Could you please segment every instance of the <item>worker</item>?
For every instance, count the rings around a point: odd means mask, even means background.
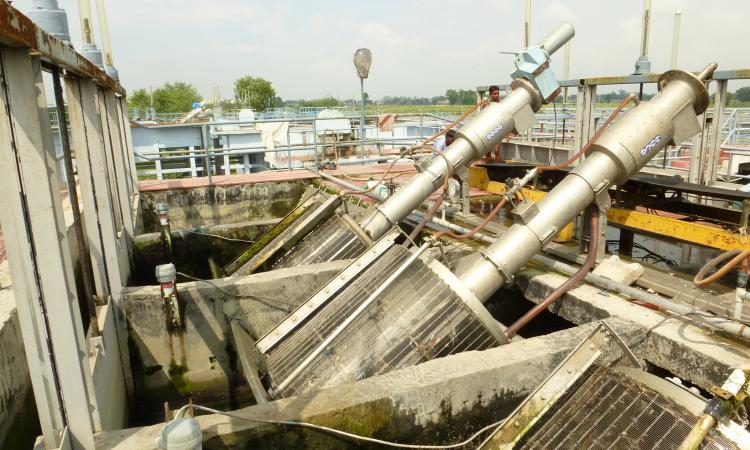
[[[500,89],[498,85],[493,85],[489,87],[489,96],[482,100],[482,105],[480,105],[480,108],[484,108],[490,103],[499,103],[501,99],[500,94]],[[497,144],[494,149],[490,150],[485,156],[485,162],[489,163],[494,162],[502,162],[502,157],[500,148],[500,144]],[[492,156],[494,151],[494,157]]]
[[[489,87],[489,94],[488,103],[490,102],[495,103],[499,103],[501,99],[500,94],[500,90],[499,86],[495,85],[493,85]]]
[[[455,141],[455,132],[452,128],[451,130],[449,130],[442,136],[435,141],[434,147],[436,151],[443,152],[450,145]],[[434,154],[433,152],[433,156],[437,156]]]

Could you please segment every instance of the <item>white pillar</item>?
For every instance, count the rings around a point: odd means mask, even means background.
[[[38,57],[30,57],[28,49],[3,48],[1,69],[5,88],[0,95],[0,139],[5,150],[0,152],[0,184],[3,194],[0,198],[0,223],[7,234],[8,256],[14,288],[17,292],[18,311],[36,399],[38,403],[46,446],[57,444],[55,436],[66,424],[74,449],[94,449],[93,434],[96,422],[92,416],[98,414],[95,400],[91,394],[91,371],[88,352],[83,333],[59,190],[54,168],[56,164],[50,132],[49,119],[40,63]],[[50,395],[49,388],[56,385],[60,392]],[[46,355],[53,349],[52,359]],[[63,417],[59,406],[66,412]]]

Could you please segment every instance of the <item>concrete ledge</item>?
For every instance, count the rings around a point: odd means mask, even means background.
[[[348,261],[335,262],[277,270],[248,276],[200,282],[178,283],[178,296],[184,315],[185,330],[169,332],[159,286],[151,286],[125,289],[123,301],[129,335],[128,340],[137,392],[141,403],[158,405],[165,401],[180,402],[189,393],[197,402],[233,398],[232,387],[238,379],[236,360],[230,347],[228,320],[237,319],[256,338],[264,334],[347,265]]]
[[[141,192],[141,213],[144,232],[158,231],[158,220],[154,211],[155,204],[162,202],[170,204],[169,216],[172,223],[179,227],[188,228],[199,226],[231,223],[267,219],[282,218],[295,207],[309,185],[299,178],[274,182],[264,182],[206,187],[196,186],[189,189],[176,189],[164,191]],[[301,171],[307,174],[311,172]]]
[[[31,382],[21,332],[13,291],[9,289],[0,289],[0,448],[11,448],[15,445],[26,445],[33,440],[34,428],[39,426],[31,388]]]
[[[651,331],[640,338],[645,342],[638,347],[639,356],[707,390],[722,383],[731,367],[746,361],[750,356],[750,348],[735,341],[730,340],[708,329],[699,328],[685,318],[670,318],[654,310],[630,302],[618,295],[584,283],[571,291],[550,308],[552,312],[576,324],[583,324],[606,318],[617,317],[631,321]],[[526,298],[534,302],[539,302],[568,278],[557,274],[535,269],[525,269],[516,275],[516,281]]]
[[[264,419],[303,420],[377,438],[431,444],[455,442],[484,426],[504,417],[559,364],[562,359],[589,334],[595,325],[590,324],[480,352],[468,352],[439,359],[358,382],[334,387],[305,395],[276,401],[235,411],[239,415]],[[306,432],[289,427],[282,428],[228,418],[220,415],[207,415],[199,418],[204,434],[204,449],[282,448],[358,448],[351,443],[339,440],[322,433]],[[161,424],[148,427],[103,433],[97,435],[97,448],[123,450],[150,446],[161,431]],[[640,327],[620,319],[610,319],[608,324],[627,341],[633,341],[644,332]],[[620,355],[614,348],[605,350],[607,355]]]

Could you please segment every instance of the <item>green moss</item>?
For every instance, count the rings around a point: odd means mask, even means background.
[[[185,377],[185,373],[187,373],[188,369],[186,365],[176,364],[174,361],[170,363],[170,365],[168,372],[170,380],[175,387],[181,392],[185,392],[187,387],[189,383]]]
[[[492,398],[484,399],[479,395],[473,402],[468,402],[456,412],[448,397],[441,402],[438,417],[427,424],[423,424],[428,417],[420,416],[421,412],[405,408],[389,399],[383,399],[361,404],[316,416],[303,416],[299,419],[365,436],[406,443],[429,445],[446,445],[461,441],[475,432],[480,428],[507,416],[525,396],[524,392],[503,391],[493,392]],[[366,448],[379,449],[383,447],[337,438],[328,434],[294,427],[258,426],[253,428],[207,439],[204,443],[204,449],[248,448],[259,449],[294,448],[299,449],[345,449]]]
[[[258,238],[256,242],[250,246],[228,265],[224,269],[226,273],[231,275],[260,252],[271,242],[288,227],[292,224],[307,210],[311,207],[318,204],[310,201],[308,204],[300,205],[296,208],[264,234]]]

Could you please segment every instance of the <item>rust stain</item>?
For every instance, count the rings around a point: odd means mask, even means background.
[[[108,76],[105,72],[94,65],[71,47],[39,28],[28,18],[4,0],[0,0],[0,44],[8,47],[25,48],[37,51],[43,59],[68,71],[84,78],[91,78],[99,85],[111,90],[120,95],[126,95],[125,89],[115,80]]]

